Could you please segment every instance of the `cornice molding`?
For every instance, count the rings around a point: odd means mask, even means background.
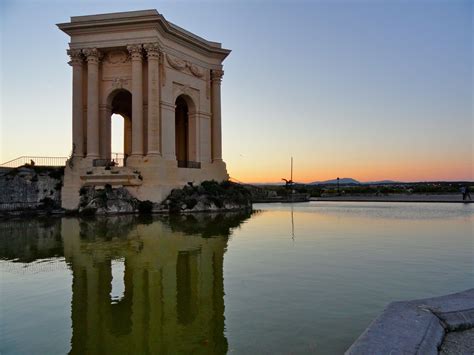
[[[156,10],[139,11],[116,13],[74,17],[71,18],[71,22],[56,24],[61,30],[71,36],[78,34],[85,33],[103,32],[107,28],[115,30],[122,27],[131,26],[154,28],[158,29],[160,33],[173,40],[187,45],[196,50],[218,57],[223,60],[228,56],[231,51],[223,48],[220,43],[206,40],[185,30],[182,28],[166,20],[163,15],[159,14]]]

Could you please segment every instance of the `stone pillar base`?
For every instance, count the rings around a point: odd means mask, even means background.
[[[129,167],[137,168],[143,165],[145,156],[140,155],[131,155],[127,158],[126,162],[126,166]]]

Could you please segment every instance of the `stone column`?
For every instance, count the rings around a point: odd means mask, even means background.
[[[73,157],[84,157],[84,129],[83,118],[84,117],[83,106],[83,55],[80,49],[69,49],[67,52],[71,59],[69,63],[73,67],[72,107],[72,116],[73,120],[72,129],[72,144],[73,142],[72,153]]]
[[[143,82],[142,49],[142,45],[132,45],[127,47],[128,51],[130,52],[132,65],[132,149],[131,156],[139,156],[143,155]]]
[[[211,124],[212,128],[212,161],[222,161],[222,148],[221,115],[221,82],[224,72],[221,70],[212,70],[211,73],[211,104],[212,120]]]
[[[147,155],[152,156],[161,154],[159,145],[160,129],[160,76],[159,69],[160,49],[158,43],[151,43],[143,45],[147,53],[148,63],[148,140],[148,144]]]
[[[162,130],[161,134],[162,140],[162,150],[163,158],[167,160],[171,160],[176,161],[176,154],[175,150],[176,146],[175,141],[175,105],[170,103],[161,102],[162,110]]]
[[[111,159],[111,110],[110,106],[102,104],[103,105],[99,105],[99,114],[100,124],[99,128],[100,144],[99,146],[100,156],[103,159]]]
[[[88,71],[87,82],[87,157],[95,159],[99,157],[99,68],[100,52],[95,48],[84,49],[83,52],[87,59],[87,67]]]

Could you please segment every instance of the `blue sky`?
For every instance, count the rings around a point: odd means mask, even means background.
[[[295,179],[301,182],[347,176],[362,180],[393,179],[403,180],[458,179],[474,179],[473,154],[473,4],[469,1],[274,1],[177,1],[48,1],[4,0],[1,4],[1,77],[2,91],[0,162],[22,155],[65,156],[69,154],[71,143],[71,71],[66,54],[68,39],[54,24],[69,21],[70,16],[155,8],[170,21],[207,39],[221,42],[233,51],[224,64],[225,73],[222,90],[223,124],[223,153],[231,176],[244,181],[276,181],[288,174],[290,155],[295,158]]]

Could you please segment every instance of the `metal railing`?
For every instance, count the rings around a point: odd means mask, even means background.
[[[112,167],[117,166],[121,167],[124,166],[124,160],[123,158],[119,158],[117,159],[94,159],[93,162],[93,166],[96,167]]]
[[[17,168],[21,166],[27,165],[44,166],[65,166],[66,162],[69,158],[67,157],[57,157],[35,156],[21,156],[6,162],[0,164],[0,167],[5,168]],[[111,153],[111,159],[95,159],[97,160],[115,162],[115,166],[123,166],[126,159],[125,155],[122,153]],[[105,162],[104,165],[96,165],[99,166],[106,166]]]
[[[201,168],[201,164],[200,162],[188,161],[178,160],[178,168],[190,168],[199,169]]]
[[[1,164],[0,163],[0,167],[12,168],[16,168],[27,164],[39,166],[65,166],[66,160],[67,162],[68,157],[50,157],[28,156],[22,156],[17,158],[16,158]]]
[[[126,160],[127,156],[123,153],[111,153],[111,159],[115,164],[115,166],[123,167],[126,163]]]

